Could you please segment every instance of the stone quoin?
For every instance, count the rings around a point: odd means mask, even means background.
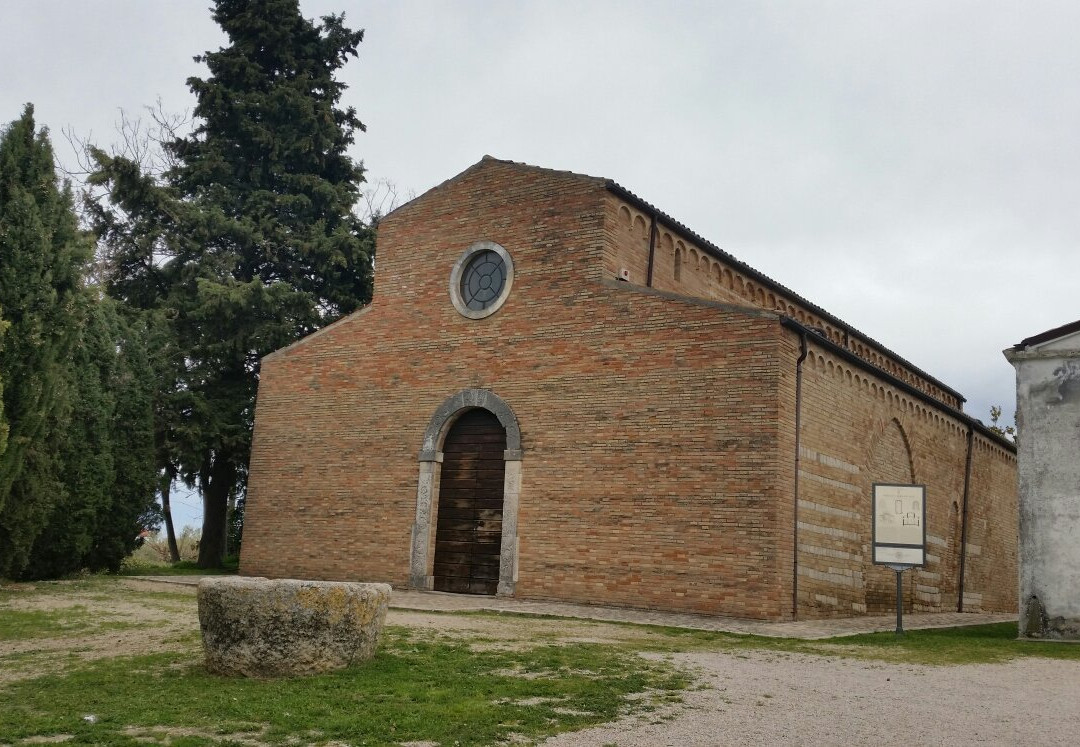
[[[1017,600],[1017,501],[1015,448],[962,411],[963,396],[871,338],[728,254],[613,181],[487,158],[389,214],[379,223],[375,294],[371,305],[262,360],[240,570],[245,575],[385,582],[396,586],[778,620],[888,613],[895,607],[895,574],[871,563],[870,495],[875,481],[926,485],[927,564],[905,575],[905,607],[921,611],[1013,611]]]

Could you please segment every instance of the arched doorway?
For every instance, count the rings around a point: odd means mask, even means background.
[[[497,470],[502,469],[496,581],[494,594],[513,597],[517,580],[518,535],[517,525],[522,479],[521,433],[516,416],[506,402],[490,390],[465,389],[447,398],[436,410],[425,431],[418,461],[416,512],[410,546],[410,587],[418,589],[460,590],[469,593],[492,594],[487,571],[471,570],[490,563],[490,558],[455,564],[471,569],[464,575],[463,568],[450,568],[454,548],[448,534],[444,534],[447,544],[442,552],[437,550],[440,519],[464,519],[459,505],[444,514],[442,473],[458,474],[458,482],[469,480],[468,475],[460,476],[465,461],[454,454],[463,452],[458,436],[450,437],[457,426],[462,437],[474,441],[470,453],[478,451],[475,432],[481,418],[486,422],[481,427],[494,432],[497,421],[501,437],[493,435],[484,451],[485,473],[479,481],[492,491],[497,486]],[[496,537],[486,533],[494,531],[492,505],[473,507],[475,526],[471,536],[488,542],[469,542],[471,550],[478,544],[489,545]],[[484,547],[471,555],[483,557],[491,547]],[[435,579],[435,562],[440,564],[438,588]],[[462,486],[446,483],[451,493]],[[502,460],[501,467],[493,463],[497,458]],[[451,496],[452,503],[463,498]],[[466,585],[460,578],[470,579]]]
[[[444,441],[437,513],[433,576],[433,586],[436,591],[495,595],[498,586],[500,563],[504,482],[504,453],[506,446],[506,432],[495,415],[487,410],[476,409],[465,412],[453,423]]]

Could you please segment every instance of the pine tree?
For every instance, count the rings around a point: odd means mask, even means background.
[[[352,213],[364,171],[346,152],[362,125],[353,109],[339,106],[344,87],[333,76],[356,52],[364,32],[346,29],[342,16],[326,16],[318,23],[302,18],[296,0],[217,0],[213,16],[229,37],[228,46],[195,59],[208,65],[209,77],[187,80],[196,100],[194,133],[166,145],[177,165],[158,180],[140,172],[135,163],[94,151],[100,168],[93,181],[110,186],[110,205],[96,211],[97,230],[110,249],[115,270],[109,292],[133,306],[165,312],[186,366],[175,385],[176,444],[181,476],[199,485],[205,503],[199,563],[203,568],[221,564],[225,551],[228,508],[245,490],[259,358],[368,302],[371,296],[373,235]]]
[[[90,255],[90,245],[78,231],[69,188],[58,186],[48,133],[36,130],[32,106],[26,105],[23,115],[0,135],[0,305],[9,324],[0,353],[0,379],[4,381],[3,408],[9,427],[7,447],[0,455],[0,576],[18,574],[26,564],[32,543],[43,528],[53,507],[67,499],[66,487],[58,476],[62,469],[57,451],[69,414],[67,359],[77,327],[75,309],[81,281],[81,268]]]

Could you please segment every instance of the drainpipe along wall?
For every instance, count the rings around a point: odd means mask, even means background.
[[[968,429],[966,462],[961,513],[961,532],[959,554],[958,587],[958,599],[957,612],[964,612],[963,605],[965,582],[966,548],[967,543],[969,494],[972,468],[974,432],[973,426],[969,422]]]
[[[653,212],[650,225],[649,245],[646,286],[651,288],[653,284],[653,276],[655,248],[657,233],[657,216]]]
[[[793,575],[792,598],[792,620],[798,620],[798,565],[799,475],[801,460],[801,409],[802,367],[808,353],[807,335],[803,332],[800,337],[800,355],[796,362],[795,432],[795,447],[793,513]]]

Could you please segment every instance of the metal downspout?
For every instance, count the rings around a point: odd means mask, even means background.
[[[968,522],[968,506],[973,457],[974,427],[969,422],[968,427],[967,451],[961,514],[961,531],[959,565],[958,598],[957,612],[964,612],[963,603],[965,587],[966,553]]]
[[[808,354],[807,336],[803,332],[800,337],[800,355],[796,363],[795,437],[794,493],[793,508],[793,579],[792,602],[792,620],[798,620],[798,529],[799,513],[798,509],[799,495],[799,475],[801,460],[801,405],[802,365]]]
[[[657,217],[654,211],[651,218],[649,242],[649,247],[646,284],[647,287],[652,287],[655,248],[657,233]]]

